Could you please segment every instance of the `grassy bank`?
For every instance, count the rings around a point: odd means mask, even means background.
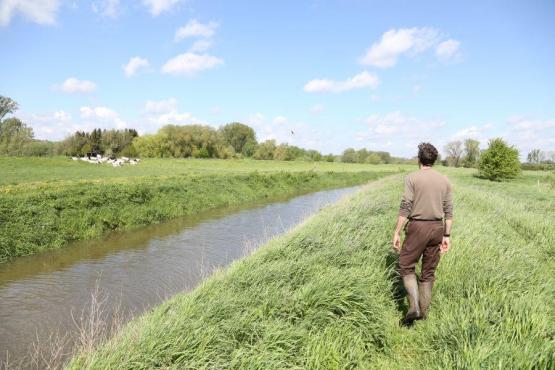
[[[398,325],[406,304],[399,297],[399,283],[395,273],[396,255],[390,251],[390,240],[401,189],[402,175],[378,180],[350,199],[323,211],[288,234],[272,241],[251,256],[214,275],[193,292],[176,296],[147,314],[132,321],[118,335],[95,351],[85,353],[74,359],[70,367],[146,369],[151,368],[240,368],[263,369],[300,368],[325,369],[354,368],[415,369],[476,368],[552,369],[555,365],[555,224],[554,220],[555,190],[538,180],[540,175],[528,175],[511,183],[495,183],[473,178],[469,169],[449,173],[455,189],[455,223],[452,250],[441,261],[429,319],[407,329]]]
[[[21,170],[20,165],[34,159],[23,159],[11,173],[11,181],[17,184],[0,186],[0,264],[15,257],[31,254],[41,250],[64,246],[69,241],[93,238],[115,230],[122,230],[155,223],[172,218],[191,214],[217,207],[240,204],[266,198],[327,188],[359,184],[389,174],[392,170],[365,167],[367,171],[307,171],[273,171],[264,172],[230,171],[218,173],[211,168],[212,162],[205,162],[205,172],[198,170],[175,175],[172,169],[181,163],[177,161],[159,162],[137,166],[129,176],[123,176],[117,171],[124,169],[93,165],[86,163],[74,163],[66,159],[63,163],[70,176],[51,177],[60,169],[49,161],[54,169],[48,176],[38,177],[36,173],[27,177],[13,175]],[[96,175],[95,179],[81,180],[79,174],[83,166]],[[152,172],[151,167],[163,166],[165,162],[165,172]],[[101,177],[102,171],[119,176]],[[244,170],[248,168],[249,164],[242,164]]]

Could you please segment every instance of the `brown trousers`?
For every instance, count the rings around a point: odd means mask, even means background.
[[[443,221],[425,221],[411,220],[405,228],[406,236],[399,257],[399,269],[401,277],[415,273],[415,265],[422,256],[422,269],[420,278],[420,282],[433,282],[435,279],[435,272],[440,260],[440,246],[442,241],[444,229]]]

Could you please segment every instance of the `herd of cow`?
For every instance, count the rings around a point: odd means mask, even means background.
[[[126,164],[135,165],[139,163],[141,159],[135,158],[122,157],[118,158],[108,157],[97,154],[98,155],[89,155],[82,157],[72,157],[72,160],[77,161],[83,161],[88,163],[97,164],[110,164],[114,167],[120,167]]]

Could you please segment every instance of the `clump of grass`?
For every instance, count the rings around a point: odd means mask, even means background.
[[[531,196],[523,202],[518,182],[510,185],[474,179],[464,171],[451,171],[455,192],[456,220],[451,249],[440,264],[429,318],[408,329],[397,324],[405,308],[397,295],[399,284],[395,271],[396,257],[390,250],[390,239],[402,182],[401,175],[374,182],[350,200],[326,209],[286,235],[273,240],[254,254],[215,274],[193,292],[176,296],[147,314],[132,321],[116,336],[95,350],[83,352],[70,363],[69,368],[117,368],[136,369],[159,368],[261,368],[266,369],[293,368],[334,369],[344,368],[425,369],[463,368],[523,368],[552,369],[555,365],[555,329],[553,304],[555,280],[555,227],[552,207],[547,215],[545,200]]]
[[[218,207],[247,203],[262,199],[319,189],[359,184],[386,175],[390,172],[306,172],[249,173],[243,174],[199,174],[162,177],[146,177],[102,183],[90,181],[65,183],[25,184],[0,189],[0,264],[12,258],[66,245],[69,241],[95,238],[112,231],[129,229]]]

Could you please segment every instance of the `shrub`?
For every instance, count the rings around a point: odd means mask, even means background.
[[[513,178],[519,175],[521,171],[519,157],[519,153],[517,149],[508,145],[502,138],[495,138],[497,139],[490,140],[488,149],[483,152],[478,164],[479,176],[494,181],[501,181]]]

